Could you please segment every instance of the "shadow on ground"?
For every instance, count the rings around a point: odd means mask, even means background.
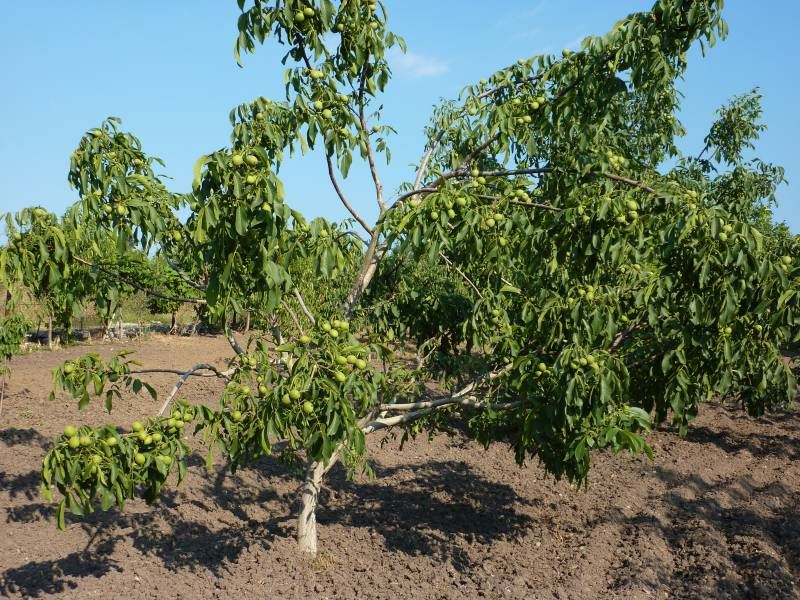
[[[268,549],[276,539],[294,535],[293,492],[276,493],[276,476],[285,478],[284,471],[276,460],[262,460],[251,468],[232,475],[221,470],[207,476],[208,483],[196,498],[183,499],[175,492],[166,493],[158,504],[137,513],[99,512],[74,520],[90,539],[85,549],[59,559],[34,562],[6,571],[0,579],[0,593],[37,597],[59,593],[77,587],[77,579],[102,576],[112,570],[121,571],[124,566],[109,558],[118,544],[128,539],[140,553],[157,557],[169,570],[209,571],[222,576],[245,550],[259,544]],[[388,549],[414,555],[423,553],[451,563],[458,569],[468,569],[471,565],[465,552],[452,542],[454,537],[485,544],[497,539],[521,536],[530,524],[529,517],[518,514],[514,507],[524,502],[509,486],[486,480],[462,463],[445,461],[389,469],[377,467],[378,479],[360,485],[347,480],[342,469],[335,469],[330,475],[330,491],[325,491],[318,513],[319,523],[370,529],[382,535]],[[53,507],[43,503],[31,503],[7,510],[6,522],[54,521]],[[31,498],[37,493],[38,473],[31,473],[11,481],[16,493]],[[181,516],[181,501],[190,506],[193,519]],[[266,512],[272,515],[269,519],[255,519],[252,515]],[[203,518],[210,513],[216,515],[211,523]]]

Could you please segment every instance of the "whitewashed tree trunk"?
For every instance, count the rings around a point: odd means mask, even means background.
[[[316,510],[323,476],[326,470],[324,463],[318,462],[310,465],[307,471],[304,484],[301,489],[301,511],[298,518],[297,533],[297,541],[301,551],[313,554],[317,553],[317,541]]]

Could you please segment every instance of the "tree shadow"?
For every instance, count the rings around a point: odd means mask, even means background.
[[[376,480],[364,483],[353,483],[345,478],[344,469],[338,468],[331,472],[331,489],[347,497],[330,503],[330,493],[323,493],[321,506],[316,516],[321,524],[335,524],[366,529],[382,537],[387,548],[407,554],[433,556],[444,562],[451,562],[455,569],[464,572],[475,566],[463,546],[474,544],[491,544],[499,540],[515,540],[523,538],[534,523],[530,517],[517,511],[519,505],[529,506],[533,503],[519,496],[510,486],[485,479],[468,465],[453,461],[435,461],[390,468],[376,468]],[[381,480],[390,477],[396,478],[392,485],[384,485]]]
[[[36,430],[31,428],[7,428],[0,430],[0,442],[7,446],[24,445],[35,445],[41,448],[48,448],[53,440],[44,436]]]
[[[613,586],[617,592],[632,587],[651,587],[655,582],[678,598],[796,598],[796,585],[800,578],[800,493],[779,482],[758,485],[748,476],[736,478],[721,484],[711,484],[698,475],[689,475],[664,468],[655,468],[656,477],[669,484],[663,502],[672,508],[666,518],[643,513],[628,518],[618,510],[610,512],[605,518],[623,524],[624,537],[630,544],[619,550],[623,557]],[[656,535],[669,548],[669,556],[656,559],[653,553],[647,571],[637,568],[636,559],[644,549],[635,543],[639,536]]]
[[[289,533],[285,525],[290,502],[281,502],[283,512],[262,520],[250,518],[247,511],[265,504],[270,505],[282,499],[274,490],[252,485],[253,477],[263,478],[278,467],[259,464],[263,472],[244,470],[233,476],[220,467],[197,496],[206,495],[205,502],[193,501],[183,495],[180,487],[164,492],[158,502],[147,508],[139,500],[129,503],[134,511],[121,512],[115,509],[108,512],[97,511],[74,520],[67,516],[68,530],[76,524],[90,538],[86,548],[58,559],[32,562],[17,568],[6,570],[0,577],[0,595],[19,594],[28,597],[39,597],[66,591],[77,587],[81,578],[100,577],[113,570],[122,571],[124,567],[111,558],[118,544],[130,543],[142,554],[157,557],[169,570],[209,571],[221,577],[245,550],[259,544],[268,548],[276,537],[286,537]],[[50,521],[56,536],[54,505],[41,502],[6,509],[6,522],[28,523],[41,520]],[[32,472],[26,475],[0,482],[3,487],[9,486],[30,500],[38,492],[39,472]]]
[[[11,499],[15,499],[22,495],[29,500],[33,500],[37,498],[39,494],[39,486],[41,479],[41,475],[39,471],[31,471],[25,474],[15,475],[0,471],[0,489],[6,491]]]
[[[773,456],[795,460],[800,459],[800,420],[795,412],[785,412],[754,419],[742,414],[727,414],[728,418],[740,424],[749,423],[758,423],[770,428],[770,433],[759,432],[754,434],[752,429],[738,426],[727,429],[694,425],[690,429],[685,439],[689,443],[708,444],[716,446],[728,453],[737,453],[745,450],[758,458]]]
[[[14,569],[9,569],[0,575],[0,594],[6,596],[17,594],[23,597],[39,597],[62,593],[77,588],[80,583],[75,579],[91,577],[99,579],[112,571],[122,572],[122,568],[110,555],[115,545],[110,541],[105,541],[85,551],[75,552],[56,560],[34,561]]]

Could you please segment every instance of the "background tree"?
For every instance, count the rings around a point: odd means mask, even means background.
[[[670,419],[683,433],[705,398],[735,394],[752,415],[788,404],[796,395],[795,373],[780,353],[798,336],[798,265],[764,215],[782,176],[780,169],[743,157],[760,130],[757,95],[745,96],[722,110],[698,159],[683,158],[677,150],[679,95],[675,87],[693,43],[711,46],[728,32],[717,0],[658,0],[651,11],[628,15],[605,36],[585,38],[579,51],[524,58],[465,89],[458,101],[445,103],[435,111],[415,179],[390,198],[380,181],[379,154],[388,160],[390,127],[381,123],[379,96],[391,78],[386,51],[404,41],[386,28],[386,9],[380,2],[240,0],[236,60],[269,37],[286,49],[286,97],[279,102],[261,98],[232,110],[232,144],[198,160],[192,197],[169,194],[137,139],[111,120],[84,136],[72,158],[70,179],[81,195],[75,215],[107,214],[102,226],[119,240],[118,247],[182,257],[179,270],[201,294],[204,311],[224,323],[257,305],[261,318],[279,325],[252,337],[246,350],[226,327],[235,358],[225,372],[202,364],[183,370],[160,415],[123,433],[113,428],[68,427],[43,462],[43,490],[59,489],[58,522],[63,527],[65,509],[80,514],[139,495],[153,501],[174,466],[182,479],[186,449],[180,434],[190,421],[234,468],[262,455],[278,454],[290,467],[304,466],[297,540],[304,551],[316,552],[316,506],[323,475],[340,459],[351,473],[369,469],[365,436],[389,428],[436,432],[465,417],[469,433],[484,443],[507,440],[520,463],[536,457],[551,474],[584,484],[594,449],[650,451],[642,435],[654,420]],[[287,204],[277,171],[287,152],[324,151],[333,191],[353,219],[339,224],[320,219],[309,222]],[[126,387],[142,389],[124,354],[107,363],[91,356],[57,370],[54,383],[85,403],[89,384],[110,403]],[[184,380],[208,370],[228,382],[217,407],[191,408],[182,403],[163,415]],[[370,225],[355,210],[342,185],[355,155],[367,161],[380,217]],[[409,335],[418,347],[438,349],[405,361]],[[333,285],[336,292],[305,301],[312,280],[315,291]],[[448,311],[445,324],[437,310],[421,311],[417,298]],[[280,319],[281,312],[300,307],[304,319]],[[192,216],[180,224],[176,210],[188,204]],[[343,295],[338,279],[354,274]],[[205,273],[205,281],[192,281],[190,273]]]

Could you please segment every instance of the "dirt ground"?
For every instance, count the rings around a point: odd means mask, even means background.
[[[128,598],[725,598],[797,598],[800,573],[800,413],[792,412],[753,421],[721,406],[707,406],[684,441],[668,430],[651,435],[655,461],[608,455],[596,455],[588,494],[547,478],[536,463],[519,469],[508,449],[499,444],[487,451],[460,436],[419,439],[398,453],[398,440],[370,439],[376,479],[349,482],[341,470],[332,470],[319,512],[321,553],[313,560],[299,556],[294,547],[294,493],[299,485],[270,460],[231,475],[221,467],[208,474],[199,456],[192,460],[187,479],[155,508],[133,501],[125,511],[69,519],[66,532],[56,530],[53,510],[38,495],[38,466],[50,443],[68,422],[111,422],[121,425],[154,413],[159,406],[145,394],[119,403],[110,417],[98,403],[79,415],[75,403],[65,397],[49,403],[50,369],[90,349],[85,346],[14,358],[11,384],[0,419],[0,593],[6,596],[88,598],[123,594]],[[225,339],[156,337],[128,345],[147,366],[185,367],[214,358],[219,365],[230,354]],[[217,383],[197,379],[183,388],[183,398],[212,404]],[[163,395],[174,382],[167,376],[152,380]],[[91,349],[107,356],[115,346],[97,345]]]

